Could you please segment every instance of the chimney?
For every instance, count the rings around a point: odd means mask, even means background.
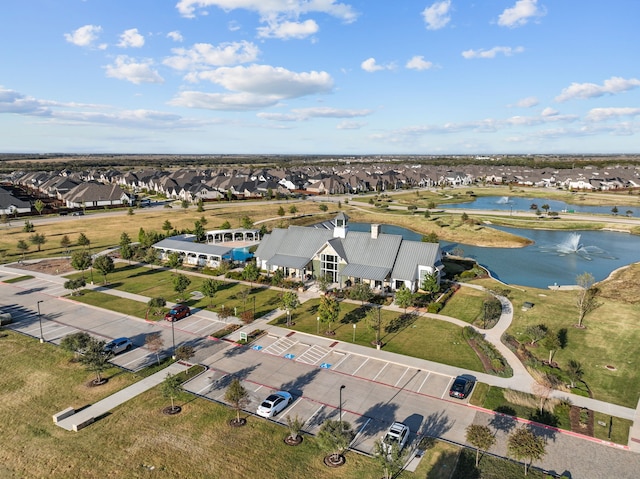
[[[373,239],[377,239],[380,233],[380,224],[371,224],[371,238]]]

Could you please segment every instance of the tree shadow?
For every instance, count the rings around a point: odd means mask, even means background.
[[[468,479],[480,479],[481,477],[480,471],[475,468],[475,464],[472,459],[469,465],[469,460],[465,460],[461,465],[462,458],[460,452],[453,452],[447,451],[441,454],[440,454],[424,479],[461,478]],[[473,466],[472,470],[469,466]]]
[[[281,384],[281,390],[290,392],[293,396],[298,397],[302,396],[304,387],[305,386],[312,382],[316,375],[320,372],[319,368],[309,370],[306,374],[299,376],[288,382]]]
[[[349,324],[357,323],[361,320],[365,318],[370,307],[366,305],[363,305],[347,313],[340,321],[340,323]]]
[[[355,420],[356,429],[359,430],[366,425],[370,435],[377,435],[384,431],[389,427],[390,423],[386,421],[379,420],[376,418],[393,418],[398,408],[397,403],[384,402],[378,402],[369,408],[360,416]]]
[[[421,435],[435,437],[441,437],[452,428],[456,421],[451,421],[444,411],[438,411],[440,412],[433,413],[426,417]]]
[[[216,389],[226,389],[231,383],[233,379],[237,379],[241,381],[245,380],[249,375],[252,372],[258,368],[262,363],[258,363],[236,371],[232,374],[227,374],[217,380],[212,382],[216,385]]]
[[[550,428],[545,427],[532,424],[529,424],[528,427],[534,434],[543,438],[547,441],[551,440],[555,442],[555,439],[557,435],[556,431]],[[542,416],[547,415],[554,419],[552,420],[549,418],[542,417],[543,419],[547,419],[551,422],[555,422],[556,425],[548,424],[553,427],[557,427],[558,423],[558,419],[550,413],[543,411]],[[541,417],[537,415],[533,415],[531,420],[545,424],[540,420],[533,418],[535,417]]]
[[[497,413],[493,417],[489,423],[489,425],[497,431],[503,432],[508,434],[510,432],[516,427],[516,411],[512,408],[508,406],[500,406],[493,410]]]

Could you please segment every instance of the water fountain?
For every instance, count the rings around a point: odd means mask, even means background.
[[[608,257],[608,253],[597,246],[584,246],[581,242],[581,235],[578,233],[571,233],[567,239],[561,243],[555,245],[550,251],[562,256],[571,254],[575,254],[586,260],[591,260],[593,256],[604,257]],[[549,251],[549,248],[543,248],[543,250]]]
[[[506,204],[510,203],[510,197],[506,196],[502,196],[504,197],[499,198],[496,203],[499,204]]]

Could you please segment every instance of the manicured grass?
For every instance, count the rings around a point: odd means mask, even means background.
[[[127,315],[134,316],[140,318],[145,318],[148,309],[146,304],[132,300],[118,297],[102,292],[90,290],[82,290],[79,295],[71,296],[67,297],[81,303],[87,304],[117,312]]]
[[[25,276],[20,276],[13,278],[3,280],[2,282],[9,284],[14,283],[16,283],[34,278],[34,276],[28,275],[23,275]]]
[[[475,461],[476,455],[475,450],[463,449],[459,455],[455,470],[452,475],[452,477],[463,479],[467,478],[480,479],[512,479],[524,477],[524,465],[518,462],[497,458],[487,454],[481,454],[481,458],[478,468],[475,467]],[[526,477],[533,479],[545,479],[551,477],[538,470],[534,461]]]
[[[526,330],[529,326],[543,324],[555,332],[566,327],[568,341],[566,347],[557,351],[553,357],[560,367],[565,369],[570,359],[579,360],[584,371],[583,379],[593,393],[594,398],[632,408],[636,407],[640,393],[640,329],[635,318],[640,317],[640,303],[623,302],[601,295],[597,299],[602,305],[584,319],[585,329],[576,328],[577,318],[576,291],[554,291],[532,288],[522,289],[511,287],[510,298],[514,306],[514,320],[507,333],[524,342],[528,342]],[[640,284],[633,282],[640,265],[633,265],[619,272],[614,280],[627,288],[626,297],[640,297]],[[526,347],[530,352],[542,361],[548,359],[549,351],[541,344],[537,347]],[[490,288],[497,286],[492,280],[480,280],[475,282]],[[522,311],[521,306],[526,301],[534,303],[534,307],[528,311]],[[606,369],[607,365],[614,366],[615,370]]]
[[[483,372],[482,364],[473,350],[462,336],[462,328],[447,322],[420,317],[413,321],[402,323],[401,314],[383,309],[381,315],[383,323],[381,338],[384,350],[432,361],[456,366],[465,369]],[[335,339],[346,342],[353,342],[354,329],[352,324],[356,324],[355,333],[355,343],[367,347],[375,348],[375,331],[367,326],[366,314],[360,305],[346,302],[340,302],[340,320],[331,327],[335,332]],[[292,314],[292,319],[295,323],[291,329],[311,334],[324,334],[330,327],[325,324],[318,324],[317,317],[318,300],[311,300],[306,302]],[[283,327],[287,322],[284,316],[273,321]]]
[[[455,317],[456,318],[477,326],[482,328],[482,318],[483,304],[489,293],[470,288],[461,287],[453,295],[447,302],[439,314]]]
[[[594,434],[596,438],[607,441],[613,442],[617,444],[627,444],[630,430],[633,424],[633,422],[629,420],[613,417],[604,413],[596,412],[595,415]],[[599,423],[605,423],[604,427]],[[611,433],[609,436],[609,429]]]

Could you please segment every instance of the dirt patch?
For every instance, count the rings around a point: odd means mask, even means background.
[[[44,259],[37,262],[29,263],[13,264],[11,268],[21,269],[27,271],[39,272],[52,275],[58,275],[67,274],[75,271],[71,264],[70,259],[66,258],[61,258],[57,259]]]
[[[577,406],[571,406],[570,411],[570,417],[571,431],[592,437],[594,436],[594,420],[595,416],[593,411],[585,408],[581,408]]]

